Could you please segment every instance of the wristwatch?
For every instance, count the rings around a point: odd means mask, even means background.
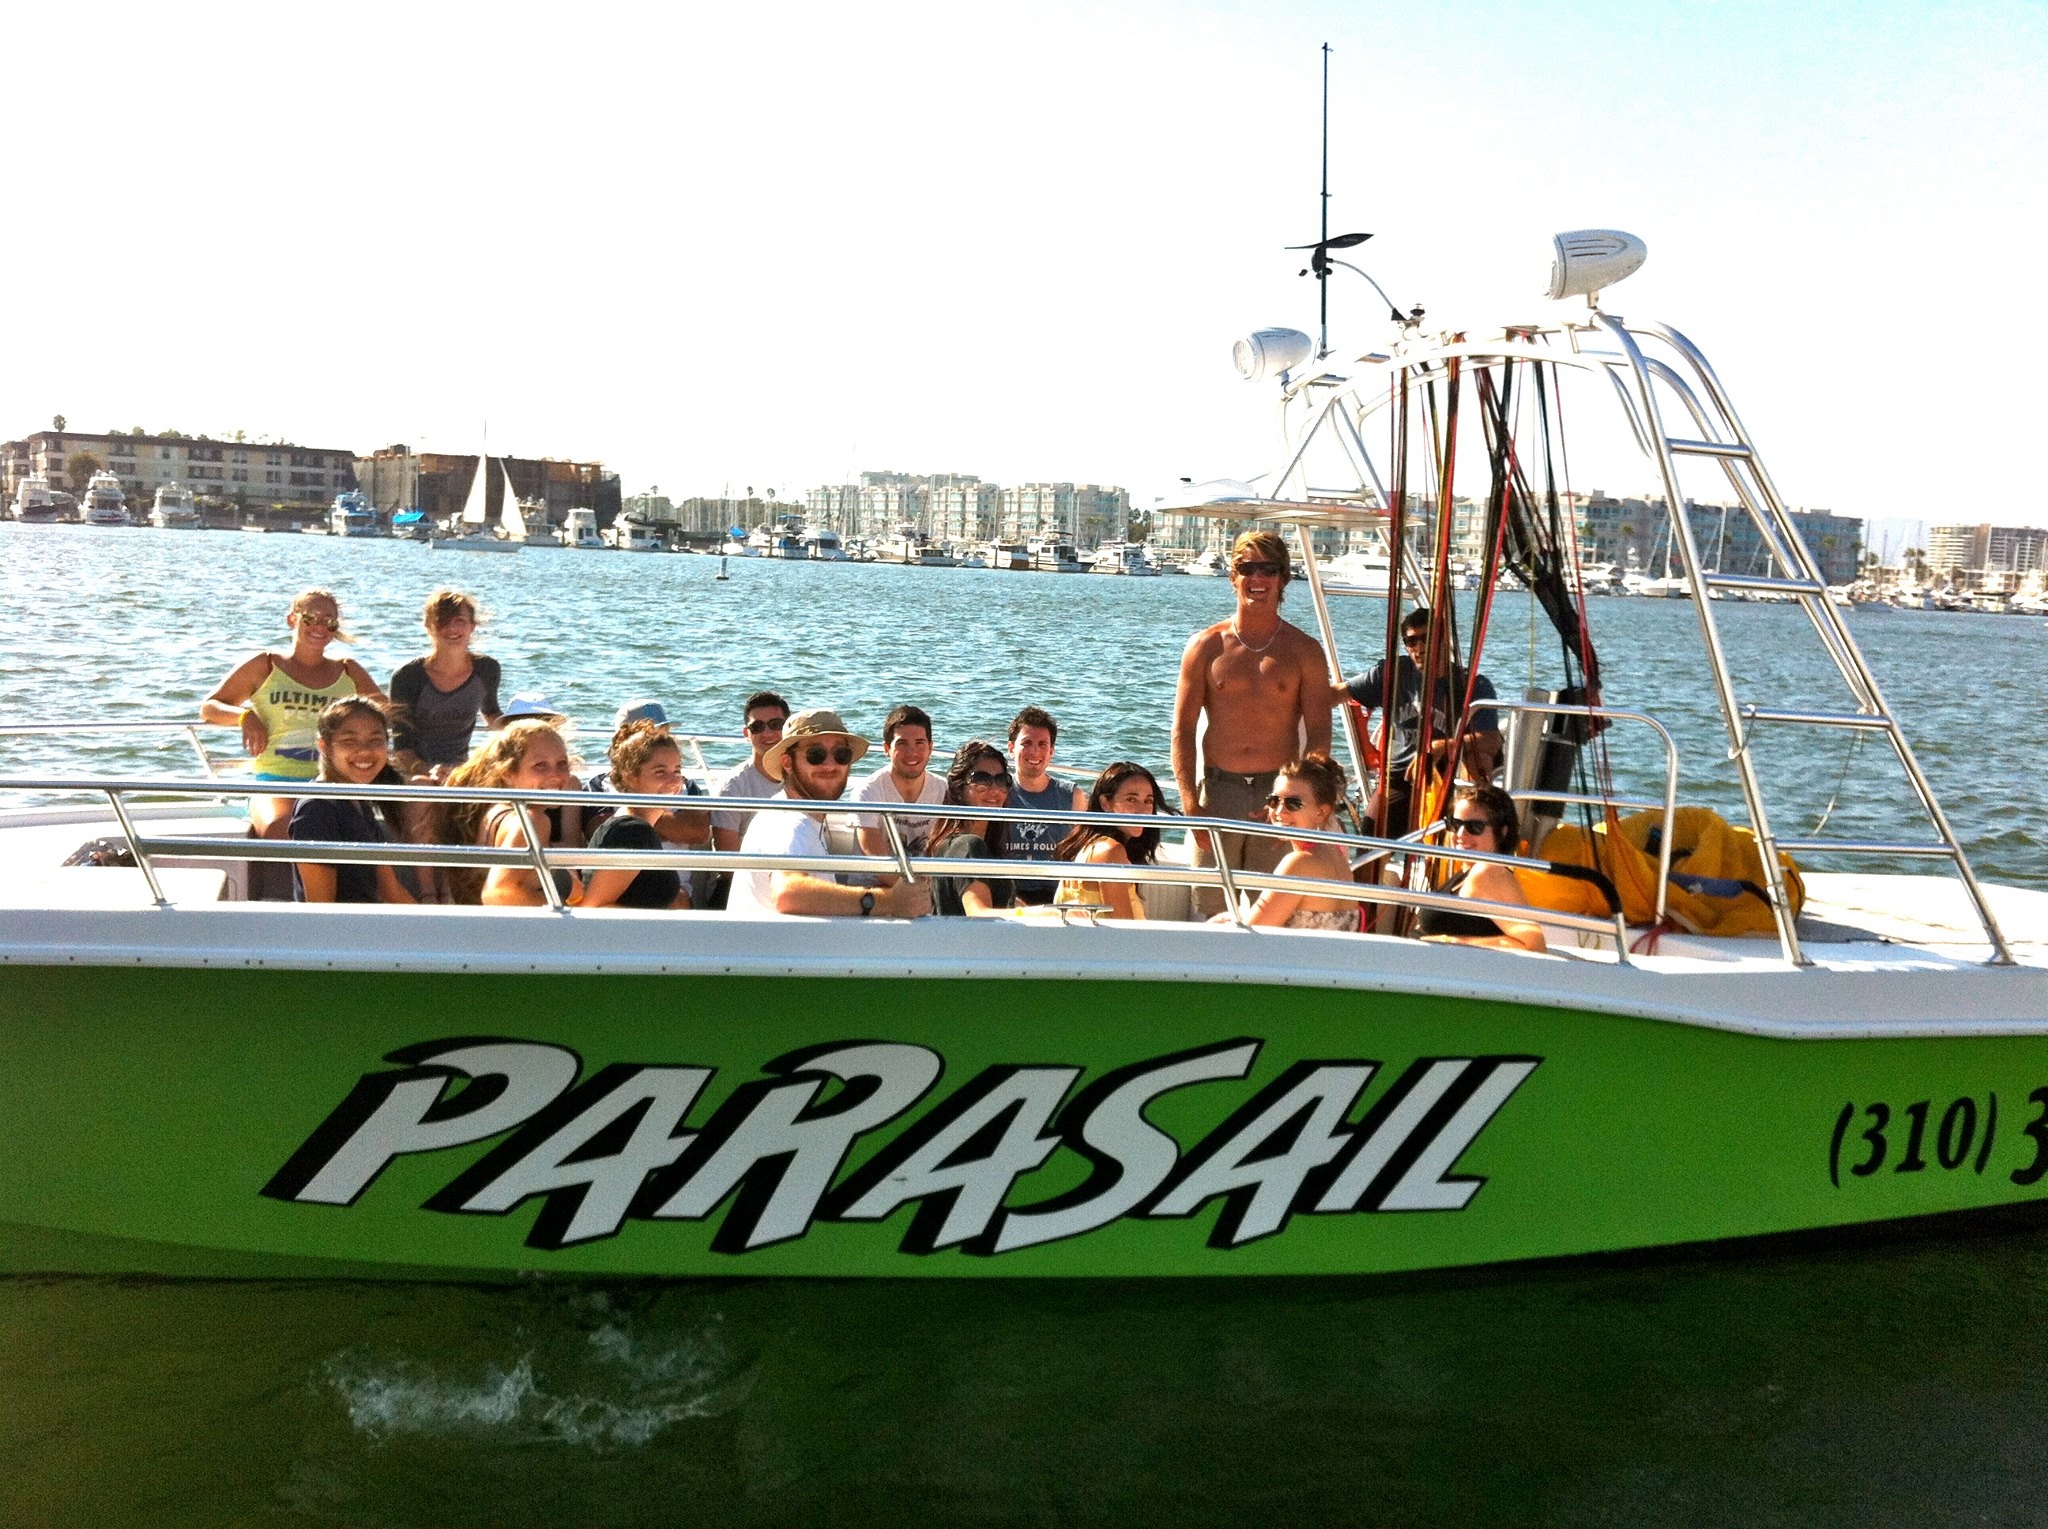
[[[868,917],[872,914],[876,905],[876,895],[872,890],[863,893],[859,905],[861,917]]]

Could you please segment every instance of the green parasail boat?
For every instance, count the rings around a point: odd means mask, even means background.
[[[1445,629],[1428,661],[1476,672],[1489,593],[1512,578],[1530,587],[1566,637],[1563,684],[1501,706],[1515,721],[1503,777],[1533,826],[1517,875],[1592,885],[1606,905],[1503,908],[1442,891],[1450,850],[1425,835],[1339,834],[1363,880],[1309,883],[1174,863],[1089,872],[1167,889],[1311,890],[1373,909],[1375,933],[1096,919],[1084,911],[985,919],[857,920],[604,910],[287,905],[245,899],[248,865],[270,859],[516,866],[518,851],[252,842],[218,801],[274,790],[225,777],[7,776],[0,790],[48,801],[0,819],[0,1269],[228,1276],[762,1275],[959,1277],[1385,1273],[1675,1245],[2033,1203],[2048,1172],[2048,894],[1979,884],[1717,377],[1676,330],[1628,324],[1592,305],[1583,319],[1431,337],[1412,319],[1380,350],[1337,357],[1283,330],[1241,344],[1241,369],[1278,380],[1290,444],[1268,487],[1208,484],[1172,512],[1294,528],[1327,650],[1337,648],[1314,556],[1318,538],[1376,545],[1404,599],[1455,609],[1450,442],[1460,400],[1479,413],[1495,480],[1469,646]],[[1725,722],[1758,875],[1731,892],[1676,868],[1678,766],[1668,733],[1601,696],[1570,549],[1526,444],[1566,372],[1608,386],[1678,507],[1682,462],[1723,473],[1770,556],[1767,570],[1720,572],[1675,513],[1670,537],[1701,624],[1700,666]],[[1926,832],[1886,842],[1776,835],[1750,745],[1766,729],[1874,734]],[[1747,698],[1723,650],[1711,596],[1749,591],[1799,603],[1847,699]],[[552,866],[972,872],[978,862],[911,857],[852,861],[533,849]],[[1520,953],[1404,938],[1415,908],[1508,912],[1546,927],[1548,952]],[[1625,234],[1560,235],[1552,297],[1593,296],[1641,260]],[[1660,738],[1670,758],[1661,798],[1622,797],[1598,762],[1610,729]],[[384,800],[451,793],[324,785],[304,793]],[[1427,417],[1433,455],[1416,491],[1407,444]],[[1560,871],[1571,813],[1594,875]],[[1340,493],[1318,459],[1333,451],[1359,481]],[[1714,914],[1716,897],[1755,913],[1752,933]],[[123,864],[67,864],[99,838]],[[1389,425],[1387,481],[1364,441]],[[1346,718],[1361,779],[1366,740]]]

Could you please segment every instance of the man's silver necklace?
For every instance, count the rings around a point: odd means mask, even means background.
[[[1275,631],[1264,644],[1256,647],[1246,641],[1236,620],[1233,619],[1230,630],[1232,635],[1245,650],[1256,655],[1265,653],[1277,640],[1281,627],[1276,625]]]

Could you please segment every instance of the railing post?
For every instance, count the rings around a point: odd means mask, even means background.
[[[553,879],[552,869],[534,831],[525,799],[514,797],[512,802],[525,845],[539,881],[541,890],[548,906],[555,912],[567,912],[566,905]]]
[[[164,893],[118,790],[110,788],[105,793],[153,900],[158,907],[167,909],[173,906]]]
[[[908,853],[893,815],[885,813],[878,815],[890,844],[891,850],[898,863],[899,872],[906,881],[914,882],[916,878],[910,866]]]
[[[1240,905],[1233,872],[1228,864],[1222,837],[1224,829],[1206,825],[1202,830],[1208,838],[1216,870],[1233,922],[1240,927],[1246,927],[1246,917]]]

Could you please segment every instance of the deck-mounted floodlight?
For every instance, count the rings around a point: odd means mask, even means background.
[[[1635,236],[1618,230],[1587,229],[1559,233],[1554,236],[1555,253],[1546,297],[1554,300],[1583,295],[1592,303],[1600,291],[1628,277],[1642,265],[1648,253],[1645,243]]]
[[[1315,349],[1309,335],[1292,329],[1276,328],[1261,330],[1236,342],[1233,348],[1233,361],[1242,379],[1254,381],[1286,372],[1309,358]]]

